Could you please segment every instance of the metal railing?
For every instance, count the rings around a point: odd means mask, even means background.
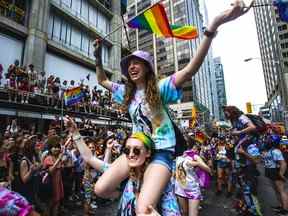
[[[0,0],[0,15],[10,19],[20,24],[24,25],[25,21],[25,14],[27,12],[13,4],[9,3],[9,2],[4,0]]]
[[[104,107],[99,105],[95,106],[92,106],[92,103],[89,103],[90,109],[88,106],[86,111],[84,107],[84,102],[79,102],[77,106],[68,107],[61,103],[64,103],[63,98],[60,97],[56,98],[55,96],[43,93],[34,93],[26,91],[22,91],[17,89],[11,88],[0,88],[0,100],[10,103],[20,104],[22,95],[24,95],[24,97],[28,96],[28,102],[24,104],[31,105],[35,105],[52,109],[59,110],[63,109],[65,111],[71,111],[79,113],[85,113],[87,114],[93,112],[93,114],[99,116],[108,118],[112,118],[122,120],[128,120],[127,115],[117,110],[114,110],[106,104]],[[48,101],[54,99],[54,103],[57,102],[57,106],[54,104],[47,103]]]

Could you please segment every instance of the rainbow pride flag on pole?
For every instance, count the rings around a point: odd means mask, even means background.
[[[65,104],[66,106],[70,106],[81,101],[81,100],[84,96],[84,93],[82,92],[80,87],[74,87],[76,88],[69,89],[64,92],[64,98]]]
[[[144,29],[155,34],[160,37],[172,37],[185,40],[194,39],[198,37],[198,35],[197,28],[193,26],[188,26],[170,25],[164,8],[160,3],[157,3],[137,16],[132,19],[127,23],[129,27],[133,28]]]

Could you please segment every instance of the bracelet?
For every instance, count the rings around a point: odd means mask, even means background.
[[[203,33],[203,34],[209,38],[213,38],[217,35],[218,31],[215,31],[213,32],[206,29],[205,29]]]

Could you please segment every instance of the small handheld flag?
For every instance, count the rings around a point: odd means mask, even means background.
[[[127,23],[129,27],[134,28],[143,29],[156,34],[157,36],[164,37],[173,37],[186,40],[198,38],[198,33],[196,27],[192,26],[188,26],[170,25],[164,8],[160,3],[157,3],[142,13],[135,17]]]
[[[80,87],[74,87],[76,88],[69,89],[64,92],[64,96],[65,104],[66,106],[70,106],[81,101],[81,100],[84,96],[84,93],[82,92]]]

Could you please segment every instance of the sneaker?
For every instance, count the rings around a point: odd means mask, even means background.
[[[276,214],[279,216],[288,216],[288,210],[284,209],[282,209]]]
[[[28,104],[28,101],[26,99],[25,103]]]
[[[21,102],[23,105],[24,101],[24,100],[22,100]]]
[[[272,206],[271,209],[276,212],[280,212],[283,208],[280,206]]]

